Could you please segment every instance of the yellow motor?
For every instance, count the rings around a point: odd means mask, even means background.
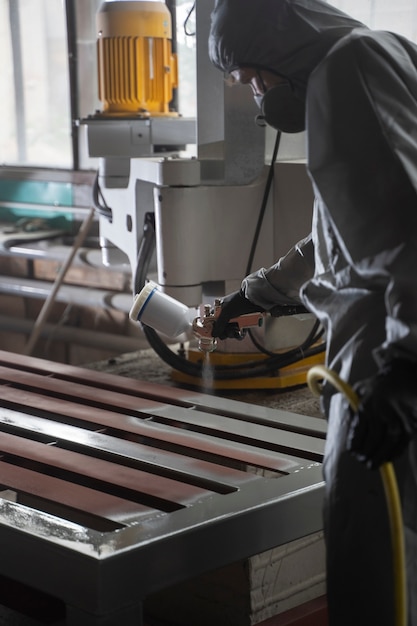
[[[169,106],[178,83],[177,57],[172,52],[172,24],[171,15],[164,1],[156,0],[106,1],[101,7],[97,15],[98,38],[97,42],[98,80],[99,97],[103,104],[103,114],[118,116],[138,115],[143,116],[174,115]]]

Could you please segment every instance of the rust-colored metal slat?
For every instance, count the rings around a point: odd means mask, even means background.
[[[198,393],[124,378],[0,351],[0,543],[4,552],[0,567],[1,574],[62,599],[67,604],[67,626],[138,626],[141,622],[141,603],[148,594],[191,577],[320,530],[323,487],[321,465],[325,434],[325,421]]]

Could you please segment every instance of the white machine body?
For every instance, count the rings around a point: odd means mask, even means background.
[[[226,86],[223,75],[209,63],[207,51],[208,32],[214,0],[196,0],[197,65],[197,116],[195,120],[174,117],[137,120],[131,118],[85,119],[90,155],[100,157],[99,184],[108,206],[112,207],[112,221],[100,216],[100,235],[104,263],[129,263],[135,276],[143,232],[145,215],[151,212],[155,217],[156,253],[149,268],[150,276],[164,292],[191,309],[238,289],[247,271],[247,265],[265,189],[268,172],[266,153],[271,136],[254,122],[258,109],[247,86]],[[310,232],[313,195],[304,160],[293,158],[291,146],[284,161],[280,157],[274,166],[274,177],[251,269],[270,266],[296,242]],[[197,157],[182,157],[174,148],[178,144],[195,144]],[[294,320],[277,320],[281,336]],[[156,137],[159,144],[165,144],[166,152],[159,154],[154,151]],[[308,333],[298,319],[295,324],[302,337]],[[273,333],[274,321],[265,325],[265,332]],[[303,137],[297,136],[297,147],[303,144]],[[285,147],[285,136],[281,142]]]

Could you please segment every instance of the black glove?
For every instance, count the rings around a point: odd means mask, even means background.
[[[401,359],[395,359],[389,364],[374,378],[369,380],[356,390],[360,399],[360,404],[357,412],[352,415],[348,433],[347,444],[348,450],[369,468],[377,468],[382,464],[392,460],[401,454],[417,431],[417,364]]]
[[[229,336],[226,330],[227,326],[230,320],[241,315],[258,312],[262,312],[265,310],[258,305],[254,304],[243,295],[242,291],[238,291],[224,297],[221,304],[221,311],[213,326],[212,336],[221,339],[225,339]]]

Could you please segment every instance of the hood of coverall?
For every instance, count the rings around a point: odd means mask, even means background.
[[[355,28],[365,26],[322,0],[217,0],[211,18],[211,29],[209,39],[209,56],[215,66],[225,72],[230,72],[242,66],[254,67],[268,70],[288,79],[298,97],[304,99],[309,75],[336,42]]]

